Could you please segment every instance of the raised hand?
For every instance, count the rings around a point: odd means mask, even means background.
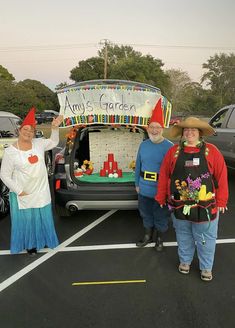
[[[58,128],[59,126],[63,121],[63,115],[60,115],[55,118],[53,118],[53,120],[51,124],[51,127],[54,128]]]

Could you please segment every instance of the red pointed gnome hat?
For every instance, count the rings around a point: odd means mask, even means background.
[[[153,108],[151,119],[150,117],[149,125],[152,122],[156,122],[160,124],[162,128],[163,126],[164,128],[164,119],[162,105],[161,96],[160,98],[156,104],[154,110]]]
[[[26,125],[29,125],[34,127],[34,128],[36,127],[35,112],[36,111],[34,107],[32,107],[29,111],[22,123],[21,126],[22,127]]]

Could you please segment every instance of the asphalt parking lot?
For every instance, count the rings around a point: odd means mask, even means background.
[[[211,283],[201,282],[196,257],[193,263],[191,273],[187,276],[177,273],[178,258],[174,232],[171,225],[166,239],[164,252],[158,254],[152,246],[141,249],[135,248],[135,242],[142,234],[142,224],[137,211],[83,211],[70,218],[62,217],[56,219],[56,227],[61,244],[53,251],[45,249],[33,258],[27,254],[9,255],[10,222],[8,218],[0,221],[0,324],[2,328],[24,328],[33,327],[37,328],[84,327],[102,328],[111,327],[137,328],[154,327],[172,328],[195,327],[211,328],[234,327],[235,317],[234,309],[235,305],[235,261],[234,257],[235,247],[234,197],[235,193],[234,173],[230,173],[229,179],[230,187],[229,211],[221,217],[214,269],[214,278]]]

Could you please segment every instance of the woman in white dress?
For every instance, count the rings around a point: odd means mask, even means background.
[[[30,255],[47,246],[52,249],[58,245],[58,241],[54,226],[50,191],[47,172],[44,157],[45,151],[52,149],[59,143],[59,126],[63,120],[63,116],[59,116],[53,120],[51,125],[52,129],[51,135],[49,139],[34,138],[36,124],[35,115],[35,110],[33,107],[25,118],[19,130],[19,136],[16,142],[5,150],[1,167],[1,179],[10,190],[10,205],[11,227],[11,253],[16,254],[26,249]]]

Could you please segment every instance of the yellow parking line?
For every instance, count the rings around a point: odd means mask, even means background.
[[[121,284],[138,283],[146,283],[146,280],[124,280],[120,281],[102,281],[80,282],[76,282],[72,283],[72,286],[76,286],[89,285],[97,285],[114,284]]]

